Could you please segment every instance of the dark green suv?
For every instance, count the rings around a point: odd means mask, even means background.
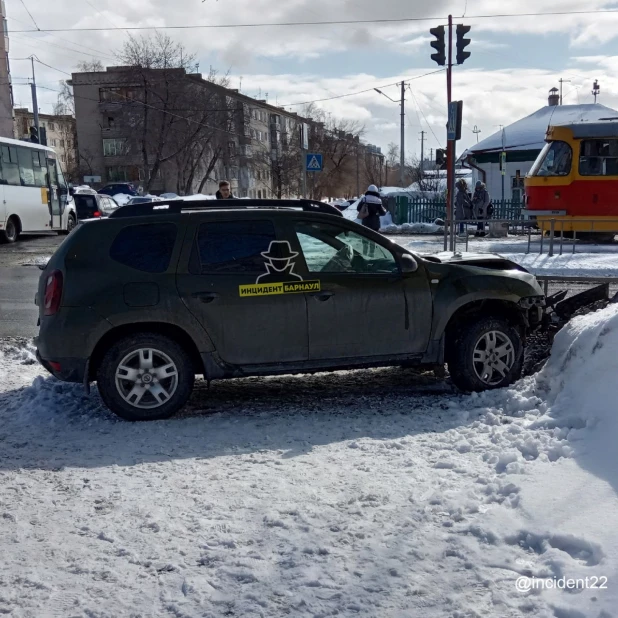
[[[188,401],[196,375],[214,379],[403,364],[448,365],[453,382],[463,390],[475,391],[507,385],[520,377],[526,332],[540,323],[545,299],[535,278],[517,265],[496,255],[420,257],[370,230],[346,219],[332,206],[306,200],[231,200],[215,202],[159,202],[121,207],[107,219],[83,222],[59,247],[42,274],[37,296],[40,309],[40,332],[36,342],[40,361],[58,379],[89,384],[96,379],[101,396],[110,409],[127,420],[161,419],[173,415]]]

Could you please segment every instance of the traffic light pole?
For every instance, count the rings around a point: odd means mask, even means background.
[[[36,85],[34,65],[34,57],[31,57],[32,67],[32,82],[31,86],[32,98],[34,120],[34,124],[38,138],[40,144],[40,133],[39,120],[38,107]]]
[[[447,251],[447,233],[448,235],[448,244],[451,252],[454,248],[454,186],[455,140],[447,140],[447,219],[451,225],[445,225],[444,234],[444,250]],[[448,48],[447,71],[447,109],[449,108],[452,98],[452,15],[448,16]]]
[[[403,80],[401,83],[401,125],[400,129],[401,133],[400,139],[401,143],[400,148],[400,184],[401,188],[404,188],[405,176],[405,110],[405,83]]]

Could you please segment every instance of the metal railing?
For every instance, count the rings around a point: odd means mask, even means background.
[[[538,281],[543,283],[544,293],[547,297],[550,282],[557,283],[574,284],[572,283],[595,285],[608,283],[612,286],[618,286],[618,277],[600,277],[578,276],[565,276],[543,275],[535,275],[535,277]]]
[[[404,196],[399,196],[388,199],[389,210],[392,214],[394,223],[400,225],[404,223],[430,223],[437,219],[445,219],[447,215],[446,201],[442,199],[421,198]],[[494,209],[492,217],[496,219],[514,220],[520,218],[523,205],[520,200],[491,200]]]
[[[586,233],[618,235],[618,219],[579,219],[575,222],[563,219],[550,219],[538,223],[532,220],[519,218],[514,220],[493,218],[488,220],[458,220],[454,222],[455,230],[453,241],[453,250],[456,250],[457,244],[462,241],[462,236],[457,234],[461,224],[464,226],[465,250],[468,251],[470,237],[474,232],[470,233],[468,226],[477,226],[481,225],[486,235],[490,224],[498,224],[506,227],[506,235],[527,235],[527,241],[526,254],[531,253],[532,240],[539,241],[539,255],[543,254],[546,246],[548,256],[552,257],[556,254],[563,255],[565,251],[565,244],[570,243],[570,253],[575,254],[578,241],[581,241],[581,234]],[[445,220],[444,250],[448,250],[449,244],[450,220]],[[563,228],[573,226],[573,222],[578,225],[590,223],[590,230],[571,231]],[[616,233],[599,228],[600,224],[615,224]],[[498,235],[496,239],[502,237]]]

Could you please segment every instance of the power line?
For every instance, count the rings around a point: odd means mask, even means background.
[[[438,144],[438,145],[442,146],[441,142],[437,137],[432,127],[428,121],[413,92],[410,86],[408,86],[408,89],[415,102],[416,105],[420,111],[425,121],[433,136]]]
[[[330,97],[297,103],[289,103],[281,104],[282,107],[289,107],[333,100],[361,94],[372,91],[376,88],[385,88],[391,86],[400,84],[402,82],[398,81],[396,82],[380,86],[373,87],[359,91]],[[442,72],[446,69],[439,69],[421,75],[405,79],[402,81],[407,82]]]
[[[40,31],[40,29],[34,18],[26,5],[24,0],[21,0],[21,2],[25,9],[28,14],[29,15],[37,30],[38,31]]]
[[[437,21],[444,21],[448,18],[444,16],[436,16],[432,17],[416,17],[404,18],[314,21],[245,23],[237,24],[206,24],[155,26],[100,27],[62,28],[54,28],[31,30],[11,31],[15,33],[42,32],[84,32],[109,31],[175,30],[204,29],[256,28],[265,27],[323,26],[328,25],[379,24]],[[527,17],[590,15],[618,13],[618,9],[600,9],[598,10],[564,11],[555,11],[549,12],[472,15],[467,17],[468,20],[479,19],[493,19]]]
[[[77,49],[69,47],[48,41],[38,37],[31,36],[24,34],[20,34],[20,36],[35,40],[40,43],[55,47],[60,49],[64,49],[70,51],[74,54],[76,53],[91,57],[92,58],[98,59],[102,56],[115,60],[115,57],[108,54],[102,52],[97,55],[81,51]],[[67,41],[86,49],[90,49],[94,51],[98,51],[96,49],[92,48],[85,47],[71,41]],[[12,35],[17,35],[14,31]]]

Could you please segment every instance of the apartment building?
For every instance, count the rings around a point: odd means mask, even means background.
[[[78,181],[77,174],[77,154],[76,131],[76,122],[72,115],[57,115],[39,114],[39,127],[45,130],[47,145],[54,149],[66,176],[73,181]],[[30,127],[34,126],[34,114],[26,108],[14,108],[13,132],[11,136],[17,139],[30,138]]]
[[[140,69],[118,66],[101,71],[73,74],[71,82],[75,97],[76,125],[80,174],[99,179],[101,184],[114,181],[134,181],[152,193],[173,192],[184,194],[196,193],[215,194],[220,179],[230,180],[233,193],[239,197],[267,198],[277,194],[278,186],[273,172],[291,144],[297,144],[299,123],[307,121],[295,114],[204,79],[200,74],[191,74],[182,69]],[[167,102],[164,110],[160,102],[165,98]],[[295,170],[299,173],[300,165],[296,161]]]
[[[2,32],[0,38],[0,136],[11,138],[13,137],[13,96],[9,60],[9,41],[7,25],[5,0],[0,0],[0,18],[2,21]]]

